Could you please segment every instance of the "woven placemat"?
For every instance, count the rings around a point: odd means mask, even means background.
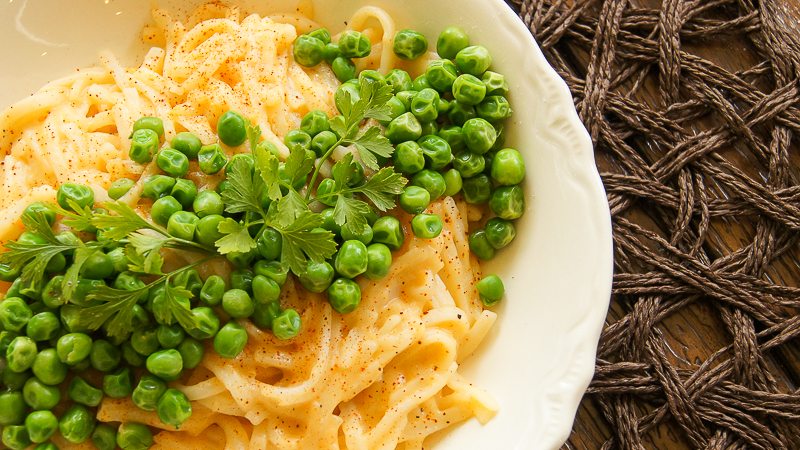
[[[598,350],[596,375],[582,404],[568,448],[764,448],[800,449],[800,394],[795,390],[800,376],[800,314],[800,271],[798,267],[800,218],[800,138],[800,5],[797,0],[666,0],[655,2],[626,0],[516,1],[510,2],[536,38],[550,63],[569,84],[579,113],[594,142],[597,161],[611,207],[615,248],[615,271],[612,304]]]

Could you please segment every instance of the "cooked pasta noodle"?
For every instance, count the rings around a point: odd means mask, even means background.
[[[459,365],[481,343],[495,320],[495,314],[482,308],[474,287],[481,271],[466,242],[467,218],[476,214],[449,197],[429,207],[444,219],[444,232],[434,240],[409,239],[395,257],[389,276],[379,281],[360,280],[364,300],[354,313],[336,314],[323,298],[287,283],[280,301],[302,313],[303,330],[296,338],[284,342],[248,323],[249,342],[241,356],[229,361],[208,350],[202,363],[175,385],[193,401],[193,416],[178,430],[169,430],[154,414],[137,409],[129,400],[105,399],[98,411],[98,420],[110,422],[138,421],[163,430],[155,435],[156,448],[301,449],[420,449],[428,436],[473,416],[485,423],[497,411],[493,399],[459,374]],[[306,15],[240,16],[239,10],[209,3],[181,23],[162,10],[153,11],[154,24],[144,29],[144,39],[153,45],[138,68],[124,68],[111,54],[102,54],[100,67],[86,69],[54,82],[0,114],[1,180],[5,195],[0,198],[0,242],[12,239],[22,231],[17,216],[32,201],[54,201],[57,186],[68,181],[90,185],[98,201],[108,200],[106,189],[116,178],[125,177],[141,180],[122,200],[137,205],[144,175],[157,172],[153,164],[141,166],[126,158],[133,121],[142,115],[163,118],[167,140],[180,131],[190,131],[206,142],[216,141],[214,125],[223,112],[234,108],[262,128],[262,137],[288,152],[281,139],[308,111],[318,109],[334,115],[333,95],[338,83],[326,64],[309,70],[294,63],[291,46],[298,33],[310,30],[315,24]],[[413,67],[396,59],[390,47],[396,24],[385,10],[370,6],[356,11],[349,25],[366,33],[375,44],[371,55],[359,64],[385,71],[394,66]],[[205,175],[194,167],[189,176],[201,187],[213,187],[219,180]],[[205,267],[206,272],[219,271],[221,267]],[[409,216],[400,218],[408,229]]]

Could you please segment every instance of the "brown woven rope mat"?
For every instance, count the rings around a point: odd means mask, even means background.
[[[796,0],[665,0],[658,2],[627,0],[514,0],[512,4],[538,41],[550,63],[568,83],[580,115],[594,141],[597,161],[612,210],[615,251],[614,295],[599,347],[595,377],[582,404],[568,447],[580,449],[607,448],[641,449],[646,448],[769,448],[800,449],[800,394],[796,390],[800,375],[800,273],[798,240],[800,227],[800,83],[800,2]]]

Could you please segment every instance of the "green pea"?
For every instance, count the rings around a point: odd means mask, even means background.
[[[56,215],[55,211],[46,204],[42,202],[35,202],[28,205],[24,210],[22,216],[25,217],[34,218],[39,215],[43,215],[48,224],[52,226],[55,223]],[[6,281],[12,281],[10,280],[3,280]]]
[[[0,324],[4,330],[11,331],[20,331],[28,322],[32,318],[33,314],[30,308],[25,301],[17,297],[6,297],[0,304]]]
[[[131,398],[134,404],[141,409],[147,411],[155,411],[158,400],[167,390],[167,385],[162,380],[155,376],[150,374],[145,374],[139,381],[137,385],[133,390]]]
[[[95,425],[95,419],[92,413],[83,405],[73,405],[63,414],[59,422],[59,430],[64,439],[72,443],[82,443],[90,437]]]
[[[218,240],[225,236],[219,230],[219,224],[226,220],[223,216],[216,214],[211,214],[203,217],[198,220],[195,225],[195,238],[200,244],[211,246]]]
[[[88,335],[81,333],[71,333],[61,336],[58,340],[56,346],[56,350],[60,361],[69,365],[75,365],[89,357],[92,346],[92,339]]]
[[[68,366],[61,362],[57,354],[56,349],[49,348],[41,351],[37,354],[31,367],[33,373],[42,383],[50,385],[57,385],[65,380],[67,373]]]
[[[423,137],[430,135],[436,135],[438,132],[438,124],[434,121],[429,122],[425,122],[421,123],[421,133]]]
[[[444,116],[449,112],[451,104],[451,101],[443,98],[440,98],[440,100],[438,106],[438,113],[439,117],[443,117]]]
[[[106,424],[100,423],[95,428],[91,436],[92,442],[97,449],[98,450],[114,450],[116,447],[116,430],[111,426]]]
[[[272,322],[272,329],[273,333],[278,339],[287,340],[295,337],[299,334],[301,327],[301,319],[298,313],[294,309],[288,308],[280,313]]]
[[[210,275],[205,281],[199,295],[201,301],[205,304],[211,306],[215,306],[219,304],[226,289],[226,284],[224,279],[218,275]]]
[[[133,330],[130,340],[131,344],[135,351],[141,355],[146,357],[159,349],[159,344],[157,336],[157,328],[145,328]]]
[[[315,135],[312,139],[310,147],[317,157],[321,157],[333,147],[338,142],[338,138],[334,132],[326,130]]]
[[[129,158],[133,161],[140,164],[145,164],[152,161],[153,155],[157,152],[159,144],[159,136],[155,131],[148,129],[141,129],[133,132],[131,136],[131,145],[129,151]]]
[[[387,84],[384,76],[375,70],[367,69],[361,71],[358,76],[359,84],[368,84],[377,83],[380,87]]]
[[[337,273],[348,278],[353,278],[365,272],[367,267],[367,251],[366,246],[363,242],[356,240],[348,240],[343,242],[334,260],[334,265]]]
[[[26,426],[20,425],[11,425],[3,428],[2,435],[2,443],[8,448],[14,450],[21,450],[27,448],[31,443]]]
[[[298,130],[293,130],[286,134],[284,139],[284,143],[290,150],[296,148],[301,148],[306,150],[311,148],[312,136],[304,131]]]
[[[275,281],[281,286],[285,284],[288,274],[288,268],[278,261],[270,261],[258,260],[254,266],[254,271],[256,275],[262,275]]]
[[[0,356],[5,354],[9,345],[10,345],[11,341],[18,336],[18,333],[13,332],[4,330],[0,332]],[[7,372],[9,371],[4,371]]]
[[[178,211],[171,215],[167,224],[167,232],[171,235],[179,239],[190,240],[194,237],[196,226],[199,219],[195,214],[187,211]]]
[[[174,186],[176,182],[175,178],[164,175],[153,175],[146,179],[143,185],[142,197],[154,199],[157,199],[169,194]]]
[[[488,242],[496,249],[500,249],[505,247],[513,241],[516,235],[516,231],[512,222],[499,218],[493,218],[486,222],[485,231]]]
[[[197,195],[197,186],[191,180],[185,179],[177,179],[175,184],[171,191],[171,195],[181,204],[183,208],[188,208],[193,205],[193,203]]]
[[[51,442],[44,442],[46,443],[41,443],[36,446],[33,450],[59,450],[57,446],[53,443]]]
[[[134,122],[133,127],[134,132],[142,129],[151,130],[155,132],[159,136],[164,136],[164,129],[163,122],[160,118],[154,117],[150,117],[146,116],[140,118]]]
[[[313,137],[322,132],[329,130],[330,126],[329,118],[325,112],[320,110],[313,110],[306,114],[301,121],[301,125],[300,130]]]
[[[56,386],[50,386],[43,383],[35,377],[30,377],[25,383],[22,390],[23,397],[28,406],[36,410],[49,410],[55,407],[60,401],[60,389]]]
[[[171,196],[166,196],[156,200],[151,207],[151,218],[157,223],[163,226],[166,226],[171,216],[175,213],[182,210],[182,206],[178,200]]]
[[[116,444],[123,450],[145,450],[150,448],[153,444],[153,437],[149,428],[144,424],[132,422],[123,422],[118,429],[116,437]]]
[[[224,210],[224,205],[221,195],[211,190],[205,190],[200,192],[199,192],[193,201],[192,206],[195,213],[200,219],[210,215],[221,215]]]
[[[410,185],[422,187],[428,191],[432,200],[437,199],[443,195],[446,188],[446,185],[443,176],[438,172],[428,169],[424,169],[413,176]]]
[[[464,135],[466,145],[472,152],[481,154],[485,153],[491,149],[495,142],[497,135],[495,128],[487,121],[481,118],[472,118],[465,122],[462,128]]]
[[[108,194],[111,199],[116,200],[122,197],[129,192],[131,188],[135,185],[135,181],[128,178],[120,178],[111,184],[108,189]]]
[[[404,244],[404,233],[399,220],[391,216],[383,216],[378,219],[373,226],[373,241],[379,243],[384,244],[393,250],[399,249]]]
[[[372,240],[374,235],[373,229],[369,226],[364,226],[360,233],[356,233],[352,228],[348,226],[344,226],[341,231],[341,236],[343,240],[356,240],[361,242],[366,245],[373,241]]]
[[[453,196],[457,194],[462,191],[463,185],[463,181],[461,173],[457,169],[451,168],[444,173],[443,176],[446,185],[444,193],[445,196]]]
[[[113,274],[114,268],[110,257],[101,251],[97,251],[90,255],[81,268],[81,276],[90,280],[101,280],[109,277]]]
[[[79,208],[91,208],[94,203],[94,192],[88,186],[72,183],[64,183],[59,188],[56,195],[58,204],[64,209],[72,211],[73,209],[72,204],[75,204]]]
[[[26,335],[35,341],[46,341],[55,338],[60,330],[61,325],[57,316],[53,313],[49,311],[44,311],[33,316],[29,321],[26,327]]]
[[[10,343],[6,351],[6,357],[7,369],[16,372],[22,372],[28,370],[33,364],[37,355],[37,347],[35,341],[26,336],[17,336]]]
[[[103,391],[108,397],[115,398],[124,398],[130,396],[133,391],[130,369],[124,368],[110,374],[103,375]]]
[[[478,116],[491,122],[495,122],[503,120],[511,116],[512,111],[508,100],[501,96],[487,96],[481,103],[477,105],[476,110]]]
[[[367,246],[368,265],[365,273],[368,278],[372,280],[376,280],[384,278],[389,272],[392,261],[392,256],[390,248],[386,245],[379,243],[375,243]]]
[[[66,264],[66,259],[63,253],[58,253],[51,258],[45,268],[48,273],[55,273],[64,271]]]
[[[525,165],[522,156],[519,151],[511,148],[506,148],[498,151],[493,158],[491,169],[491,177],[500,185],[510,186],[518,184],[524,179],[525,173]]]
[[[306,35],[316,38],[323,42],[325,44],[331,43],[331,36],[329,31],[325,28],[320,28],[313,30]]]
[[[458,72],[455,65],[452,61],[445,59],[431,61],[428,65],[425,74],[428,83],[435,89],[441,93],[449,92],[458,76]]]
[[[334,269],[330,264],[324,261],[322,262],[309,261],[306,268],[298,277],[300,282],[305,289],[311,292],[319,293],[324,292],[333,280],[334,276]]]
[[[340,34],[338,42],[339,48],[343,56],[349,58],[362,58],[368,56],[371,51],[371,42],[367,37],[358,31],[346,30]]]
[[[146,287],[144,283],[138,276],[131,272],[126,271],[120,273],[115,280],[113,286],[114,288],[123,290],[132,291],[142,289]]]
[[[488,202],[492,195],[492,187],[491,182],[486,174],[481,174],[471,178],[465,178],[463,181],[463,188],[462,186],[465,202],[473,204],[483,204]]]
[[[153,353],[146,358],[146,367],[149,372],[162,379],[168,381],[174,381],[179,377],[183,369],[183,363],[181,355],[176,349],[165,349]]]
[[[341,234],[341,227],[335,223],[334,212],[334,208],[327,208],[320,212],[323,220],[322,228],[331,232],[335,235]]]
[[[107,255],[111,261],[114,272],[126,272],[128,269],[129,261],[126,255],[124,247],[118,247],[108,252]]]
[[[393,158],[395,169],[404,174],[413,174],[418,172],[424,168],[425,162],[424,154],[420,145],[414,141],[406,141],[397,145],[394,153]]]
[[[473,106],[464,104],[457,101],[453,101],[447,114],[449,119],[453,125],[462,126],[469,120],[475,118],[477,114]],[[463,127],[462,132],[463,134]]]
[[[408,60],[413,60],[418,58],[428,51],[428,42],[424,35],[414,30],[405,29],[397,32],[394,37],[393,48],[394,53],[401,59]]]
[[[460,172],[461,176],[468,178],[478,175],[484,172],[485,166],[485,160],[483,156],[472,152],[461,152],[455,156],[453,163],[453,167]]]
[[[168,148],[160,150],[156,159],[157,166],[164,172],[169,175],[175,177],[181,177],[188,173],[189,165],[188,157],[182,153],[176,150]]]
[[[352,79],[356,78],[356,68],[353,62],[347,57],[339,56],[334,59],[331,64],[331,67],[334,74],[340,82],[345,82]]]
[[[243,350],[248,340],[247,332],[243,326],[232,321],[225,324],[220,330],[214,338],[213,342],[213,346],[216,352],[224,358],[232,359],[237,357]]]
[[[461,29],[455,26],[451,26],[444,29],[440,34],[437,40],[437,53],[443,58],[450,59],[454,59],[458,53],[460,51],[469,45],[469,36]]]
[[[242,115],[234,111],[227,111],[219,117],[217,124],[217,134],[220,140],[226,145],[233,147],[241,145],[247,139],[246,126],[246,121]]]
[[[485,71],[491,66],[492,58],[489,52],[485,47],[478,45],[473,45],[462,49],[455,55],[455,62],[458,68],[461,73],[470,74],[476,76],[482,76]]]
[[[220,321],[218,317],[210,307],[194,307],[192,311],[193,318],[196,324],[196,327],[189,330],[185,330],[189,335],[196,339],[207,339],[213,337],[218,332],[220,325]]]
[[[407,186],[399,197],[398,203],[403,210],[411,214],[418,214],[423,212],[427,208],[430,203],[430,193],[424,188],[417,186]]]
[[[412,85],[412,80],[408,72],[401,69],[392,69],[386,74],[385,79],[387,84],[391,87],[394,94],[396,94],[401,91],[410,90]]]
[[[253,297],[256,303],[256,309],[258,309],[259,305],[265,305],[268,303],[276,301],[279,299],[281,290],[280,285],[274,280],[263,275],[256,275],[253,280]],[[334,271],[331,268],[331,273]]]
[[[295,39],[293,46],[293,53],[295,61],[299,64],[308,67],[312,67],[318,65],[323,59],[325,48],[325,42],[312,36],[306,35],[300,35]]]
[[[196,159],[202,146],[202,142],[197,136],[190,132],[179,132],[172,140],[170,144],[172,148],[182,153],[190,159]]]
[[[469,246],[472,252],[481,260],[491,260],[495,255],[495,248],[490,243],[486,234],[485,230],[481,229],[482,230],[477,230],[470,234],[468,241],[469,241]]]
[[[222,307],[225,312],[232,317],[237,318],[244,318],[252,315],[254,308],[254,303],[247,291],[240,289],[233,289],[226,291],[222,298]]]
[[[504,96],[509,92],[509,88],[504,76],[498,73],[490,71],[486,71],[482,77],[482,81],[486,88],[486,95],[493,96]]]
[[[280,258],[282,247],[282,234],[272,227],[266,227],[257,240],[257,249],[262,258],[266,260],[274,260]]]
[[[395,96],[393,96],[387,101],[386,105],[389,109],[386,120],[385,118],[378,121],[383,125],[386,126],[393,120],[403,114],[407,112],[407,109],[402,101]]]
[[[228,161],[227,157],[221,146],[218,144],[212,144],[210,145],[206,145],[201,148],[198,154],[198,164],[201,171],[206,174],[215,174],[224,168]]]
[[[185,331],[177,324],[172,325],[160,325],[157,329],[157,338],[158,342],[162,348],[175,348],[185,339]]]
[[[439,236],[441,234],[443,227],[442,219],[438,215],[432,214],[426,214],[418,214],[413,217],[411,223],[412,231],[416,237],[424,239],[432,239]]]
[[[20,268],[4,263],[0,263],[0,280],[8,282],[12,282],[16,280],[19,276],[21,272]]]
[[[481,299],[485,306],[492,306],[501,300],[505,291],[504,285],[501,279],[496,275],[488,275],[479,281],[476,286]]]
[[[89,357],[90,362],[92,367],[101,372],[107,372],[112,370],[118,366],[121,359],[121,355],[119,349],[106,340],[101,339],[93,341]]]
[[[425,88],[420,91],[411,99],[410,112],[421,122],[433,122],[438,116],[438,104],[440,100],[438,92],[430,88]]]
[[[135,350],[129,341],[127,341],[122,344],[121,348],[122,358],[129,366],[136,367],[140,367],[144,366],[145,361],[144,357],[137,352]]]
[[[58,420],[54,414],[50,411],[33,411],[25,419],[25,427],[26,427],[31,441],[35,443],[42,443],[49,439],[58,429]]]
[[[404,90],[399,92],[395,95],[395,98],[400,101],[403,105],[406,111],[410,108],[412,98],[416,95],[417,91],[411,90],[413,89]]]
[[[44,287],[42,293],[42,303],[49,308],[55,309],[67,302],[66,301],[62,294],[63,276],[59,275],[54,277],[50,280],[47,283]],[[3,309],[1,302],[0,305],[0,324],[2,323]]]
[[[272,323],[282,312],[281,306],[279,301],[273,301],[258,305],[250,319],[255,325],[262,329],[272,329]]]
[[[337,43],[327,42],[323,50],[323,60],[331,64],[336,58],[341,57],[341,52]]]
[[[355,310],[361,302],[361,291],[359,285],[351,279],[343,278],[335,279],[327,291],[328,299],[334,310],[342,314],[346,314]]]
[[[452,161],[453,157],[451,149],[449,145],[445,140],[438,136],[432,134],[421,137],[418,142],[421,147],[424,156],[426,160],[426,166],[428,169],[437,170],[444,168],[446,166]]]
[[[0,425],[5,426],[17,424],[21,424],[25,417],[26,407],[22,392],[17,391],[6,392],[0,393]]]
[[[198,366],[202,360],[204,353],[204,348],[202,344],[196,340],[191,338],[185,338],[177,348],[182,357],[184,368],[188,369],[192,369]]]
[[[75,376],[70,383],[67,391],[70,399],[75,402],[90,407],[95,407],[99,405],[103,397],[103,391],[95,387],[79,376]]]
[[[508,220],[512,220],[520,218],[524,214],[525,206],[525,202],[522,190],[518,184],[514,186],[502,186],[497,188],[492,195],[489,201],[489,206],[494,213],[501,218]]]
[[[252,282],[254,274],[252,270],[248,269],[235,269],[231,274],[231,288],[241,290],[248,292],[248,293],[252,292]]]
[[[423,74],[414,79],[412,83],[412,90],[418,92],[424,89],[429,88],[433,88],[427,78],[426,74]]]
[[[470,74],[461,74],[455,81],[452,86],[452,92],[456,100],[462,104],[477,105],[483,101],[486,94],[486,87],[480,79]]]
[[[391,121],[388,126],[385,133],[386,136],[394,145],[405,141],[416,141],[421,135],[421,126],[419,121],[413,113],[407,112],[399,116]]]

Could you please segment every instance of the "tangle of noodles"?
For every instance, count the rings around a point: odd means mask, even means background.
[[[408,228],[409,216],[399,215],[409,237],[394,257],[390,275],[379,281],[360,280],[364,300],[356,311],[345,316],[334,312],[323,298],[287,282],[281,301],[301,313],[303,329],[297,338],[284,342],[245,321],[250,339],[243,353],[234,360],[222,359],[209,349],[201,365],[173,384],[193,400],[193,416],[178,430],[169,430],[155,414],[138,409],[130,400],[105,399],[97,412],[99,422],[137,421],[161,429],[155,436],[155,448],[304,449],[420,449],[428,436],[474,416],[483,423],[496,413],[494,400],[459,374],[459,364],[483,341],[496,315],[483,309],[474,287],[481,270],[470,254],[466,239],[467,223],[481,213],[449,197],[430,205],[430,211],[444,218],[444,232],[434,240],[416,240]],[[17,237],[23,228],[18,218],[25,206],[34,201],[54,201],[57,186],[68,181],[91,186],[98,202],[108,200],[106,189],[113,180],[126,176],[140,181],[122,200],[139,205],[142,179],[157,170],[154,163],[142,167],[126,157],[133,121],[142,116],[157,116],[163,119],[167,141],[179,131],[192,131],[205,143],[216,142],[215,125],[220,114],[232,108],[260,126],[263,137],[287,152],[281,138],[310,110],[320,109],[334,115],[333,95],[338,83],[326,64],[310,69],[296,65],[291,54],[294,37],[315,27],[308,10],[292,15],[240,17],[239,10],[208,3],[182,22],[157,9],[153,14],[155,24],[144,29],[144,39],[153,46],[139,67],[123,68],[111,54],[101,54],[101,65],[50,83],[35,94],[0,113],[0,181],[4,194],[0,199],[0,243]],[[397,60],[390,48],[396,27],[390,15],[375,6],[357,10],[348,25],[367,34],[374,44],[371,55],[357,64],[384,72],[394,66],[417,72],[426,60],[410,63]],[[189,176],[201,189],[214,187],[220,179],[202,174],[193,163]],[[204,275],[228,270],[221,265],[204,267]],[[75,447],[57,438],[60,448]]]

